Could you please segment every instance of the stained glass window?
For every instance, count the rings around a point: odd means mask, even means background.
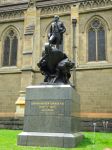
[[[16,66],[17,60],[17,55],[18,43],[18,39],[16,33],[17,32],[13,32],[15,31],[11,29],[11,30],[8,31],[6,35],[4,40],[3,53],[3,66]]]
[[[3,66],[8,66],[9,64],[9,60],[10,46],[10,38],[7,36],[4,41],[4,47],[3,60]]]
[[[92,22],[90,25],[88,32],[88,61],[101,61],[106,60],[105,44],[105,31],[103,26],[101,22],[97,19],[93,21]]]
[[[92,29],[90,29],[88,35],[88,49],[89,49],[88,54],[89,58],[88,56],[88,61],[95,61],[96,59],[96,40],[95,31]]]
[[[97,33],[98,41],[98,60],[105,60],[106,59],[105,48],[105,32],[103,28],[100,28]]]

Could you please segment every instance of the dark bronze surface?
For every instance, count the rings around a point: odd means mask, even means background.
[[[70,61],[66,55],[66,54],[62,52],[59,48],[59,44],[63,43],[62,42],[63,37],[63,33],[67,30],[66,29],[61,21],[59,21],[59,16],[54,16],[54,22],[51,23],[50,32],[48,36],[48,39],[49,43],[45,43],[45,49],[42,54],[42,57],[38,64],[37,64],[40,69],[41,73],[45,76],[44,82],[51,83],[60,83],[67,84],[69,83],[69,79],[71,76],[70,71],[74,66],[74,62]]]

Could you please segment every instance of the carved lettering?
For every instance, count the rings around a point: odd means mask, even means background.
[[[63,108],[64,110],[64,102],[56,102],[46,101],[44,102],[33,102],[32,101],[31,106],[38,108],[36,109],[39,109],[40,113],[44,113],[42,112],[47,113],[45,112],[49,113],[50,112],[54,112],[54,114],[58,114],[63,115],[62,110]],[[60,112],[61,110],[61,114]]]

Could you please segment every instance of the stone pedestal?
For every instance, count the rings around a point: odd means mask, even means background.
[[[26,103],[25,110],[24,127],[23,132],[18,135],[18,145],[29,146],[46,146],[52,147],[50,146],[57,147],[74,147],[82,140],[83,136],[79,131],[80,126],[79,115],[79,97],[75,90],[69,85],[39,85],[37,86],[29,86],[26,91]]]

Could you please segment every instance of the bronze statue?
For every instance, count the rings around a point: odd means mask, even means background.
[[[59,16],[55,15],[54,17],[54,21],[52,23],[50,27],[50,30],[48,36],[49,43],[52,44],[56,45],[57,48],[59,48],[59,45],[62,44],[63,39],[63,35],[66,30],[65,26],[64,26],[63,22],[59,21]]]
[[[40,69],[41,73],[45,76],[44,83],[51,84],[55,83],[62,84],[69,84],[69,79],[71,76],[70,71],[74,66],[74,62],[71,62],[66,55],[66,54],[61,51],[60,50],[58,47],[59,45],[62,41],[63,34],[66,30],[66,29],[63,24],[63,23],[59,21],[59,17],[57,16],[55,16],[55,22],[52,23],[50,28],[50,32],[48,38],[49,43],[45,43],[45,48],[42,54],[42,57],[38,64],[37,64]]]

